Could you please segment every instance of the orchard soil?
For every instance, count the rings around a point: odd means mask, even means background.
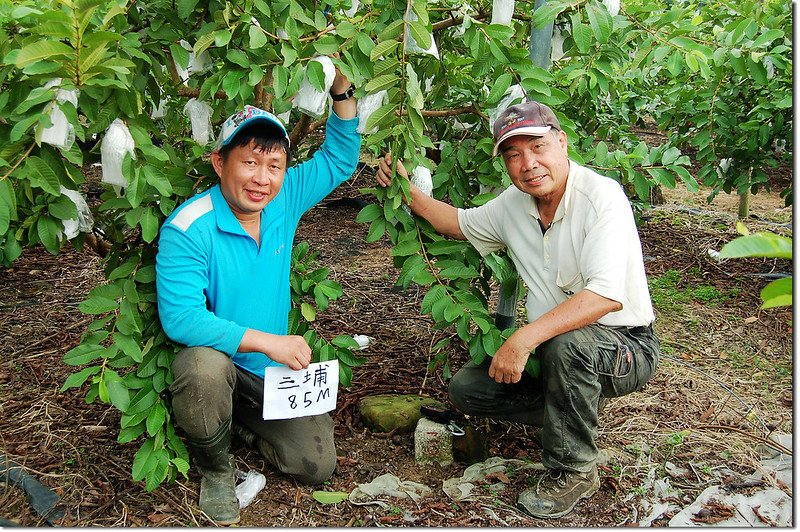
[[[531,519],[515,507],[516,496],[537,479],[529,470],[511,471],[478,485],[473,501],[452,502],[441,489],[443,480],[463,474],[465,463],[444,467],[415,465],[412,434],[373,434],[362,426],[357,403],[365,396],[385,393],[420,394],[446,401],[447,383],[430,347],[454,330],[433,330],[431,320],[418,312],[425,290],[416,286],[405,291],[393,285],[399,272],[393,268],[389,241],[365,243],[367,227],[355,222],[359,201],[371,201],[358,190],[373,185],[369,167],[361,167],[357,176],[303,218],[297,240],[308,240],[345,294],[318,317],[315,327],[321,335],[360,334],[375,338],[363,353],[368,362],[354,370],[353,386],[341,390],[335,416],[339,462],[333,478],[323,486],[305,487],[271,469],[258,454],[235,438],[233,448],[239,470],[255,469],[267,476],[267,486],[242,513],[240,527],[442,526],[602,527],[635,525],[647,516],[654,478],[669,478],[681,506],[687,506],[708,485],[734,483],[755,471],[760,457],[755,448],[772,433],[793,433],[792,311],[788,309],[760,310],[759,292],[772,274],[793,271],[789,261],[758,259],[716,261],[709,253],[735,238],[736,196],[720,195],[709,205],[702,194],[665,190],[665,203],[643,210],[641,235],[663,354],[658,372],[642,391],[610,401],[602,413],[597,443],[607,457],[600,469],[601,490],[565,517],[552,520]],[[131,463],[137,444],[116,444],[120,414],[111,407],[83,402],[86,388],[58,391],[73,368],[62,364],[63,353],[76,345],[89,319],[77,310],[78,303],[103,279],[99,259],[89,251],[67,250],[55,258],[39,248],[27,250],[11,268],[0,270],[0,450],[60,497],[64,526],[214,526],[198,507],[199,478],[193,467],[187,478],[149,492],[131,478]],[[419,500],[387,499],[388,506],[318,503],[312,496],[313,490],[348,491],[385,473],[428,485],[433,494]],[[471,423],[485,432],[491,455],[539,462],[542,452],[531,427],[472,418]],[[772,175],[772,191],[754,195],[748,228],[792,235],[792,214],[777,193],[792,182],[791,169],[783,168]],[[21,489],[4,483],[0,488],[0,516],[25,527],[48,525],[34,512]],[[469,355],[459,346],[449,353],[450,368],[459,369]],[[655,520],[653,526],[666,526],[670,513]]]

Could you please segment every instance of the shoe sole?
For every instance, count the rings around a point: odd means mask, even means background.
[[[589,498],[599,491],[599,486],[590,492],[580,497],[575,501],[571,507],[558,513],[542,514],[536,514],[526,509],[520,505],[519,506],[521,509],[530,515],[537,518],[542,518],[549,519],[562,517],[567,514],[573,511],[575,507],[581,500]]]
[[[238,523],[240,520],[240,516],[238,516],[234,519],[230,520],[222,520],[212,519],[213,522],[218,525],[230,525]]]

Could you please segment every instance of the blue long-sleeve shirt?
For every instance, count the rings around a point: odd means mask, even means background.
[[[311,159],[288,169],[280,193],[261,211],[260,246],[244,230],[222,195],[219,184],[187,200],[168,217],[161,228],[156,265],[157,299],[161,324],[168,337],[186,347],[207,346],[228,354],[236,365],[259,376],[263,376],[265,367],[278,364],[262,353],[241,353],[237,351],[247,328],[278,335],[287,335],[291,298],[289,281],[293,240],[301,216],[352,175],[358,162],[361,138],[356,130],[358,118],[343,120],[332,111],[327,122],[325,140]]]

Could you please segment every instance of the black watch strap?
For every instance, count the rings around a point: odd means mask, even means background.
[[[351,83],[350,87],[342,94],[331,94],[331,99],[334,101],[343,101],[353,97],[355,90],[354,84]]]

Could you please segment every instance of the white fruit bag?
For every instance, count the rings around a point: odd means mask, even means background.
[[[490,129],[493,127],[494,123],[501,113],[511,105],[525,101],[525,94],[523,89],[518,83],[510,87],[506,92],[504,97],[495,108],[489,111],[489,125]]]
[[[77,191],[68,189],[62,186],[60,188],[61,193],[69,198],[75,205],[77,209],[77,217],[69,220],[63,220],[63,230],[67,239],[72,239],[81,232],[91,232],[94,222],[93,217],[89,209],[87,202],[81,193]]]
[[[359,0],[352,0],[351,7],[348,9],[343,11],[343,12],[348,18],[352,18],[355,15],[359,8],[360,4]]]
[[[619,13],[620,9],[620,0],[602,0],[605,6],[609,12],[611,16],[615,16]]]
[[[208,52],[204,51],[198,56],[194,53],[192,45],[185,40],[180,40],[179,43],[185,50],[189,51],[189,60],[186,69],[183,68],[175,61],[175,67],[178,74],[183,83],[186,84],[191,74],[206,71],[211,65],[211,58]]]
[[[431,55],[438,59],[439,59],[439,54],[435,39],[431,36],[431,45],[427,50],[420,47],[417,43],[410,31],[410,25],[406,25],[405,33],[406,47],[406,52],[412,54]],[[406,22],[412,22],[418,20],[418,17],[410,6],[403,17]]]
[[[509,26],[513,16],[515,4],[514,0],[493,0],[493,4],[491,24],[499,24]]]
[[[122,173],[122,163],[126,153],[130,153],[131,157],[135,159],[134,149],[135,145],[134,141],[126,125],[121,119],[117,118],[111,124],[107,130],[101,142],[101,154],[102,182],[107,183],[113,186],[118,195],[120,195],[120,189],[128,186],[128,181]]]
[[[297,94],[294,99],[293,103],[300,111],[314,118],[319,118],[324,114],[327,109],[327,102],[329,91],[335,78],[335,66],[330,58],[323,56],[318,56],[311,60],[321,64],[324,72],[324,86],[322,91],[318,90],[313,86],[305,75]]]
[[[362,134],[375,134],[378,130],[377,125],[369,131],[366,130],[366,125],[371,115],[378,109],[388,102],[388,93],[385,89],[374,94],[370,94],[358,100],[357,105],[357,112],[359,120],[357,131]]]
[[[207,144],[211,137],[211,129],[212,131],[211,119],[212,109],[208,103],[200,101],[195,98],[191,98],[184,107],[184,112],[190,119],[192,127],[192,137],[197,143],[203,146]]]
[[[426,166],[419,165],[413,169],[410,182],[418,188],[427,196],[431,196],[433,189],[432,175],[430,170]],[[403,208],[410,214],[410,209],[407,204],[403,204]]]
[[[65,150],[69,150],[73,145],[75,138],[74,126],[68,121],[66,116],[60,108],[58,104],[69,102],[77,109],[77,104],[79,92],[78,89],[67,90],[58,88],[56,92],[55,100],[49,107],[49,114],[51,126],[40,131],[40,141]],[[59,86],[61,82],[61,78],[57,78],[45,84],[45,88]]]

